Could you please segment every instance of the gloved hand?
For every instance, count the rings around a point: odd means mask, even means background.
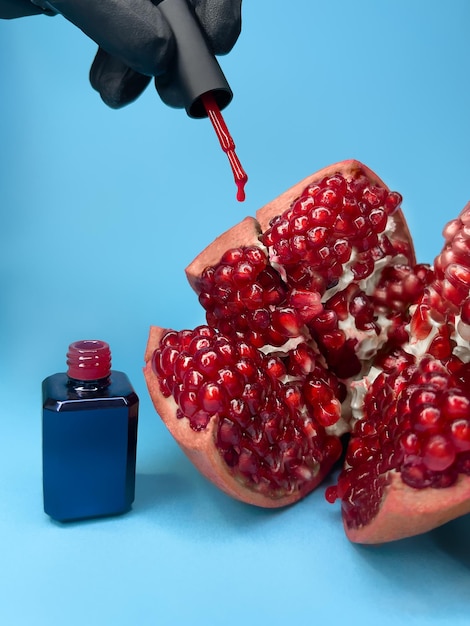
[[[90,70],[90,84],[99,92],[104,102],[112,108],[119,108],[132,102],[143,92],[153,77],[158,77],[157,88],[159,95],[168,106],[183,108],[182,96],[164,79],[173,57],[175,46],[170,26],[158,8],[159,0],[32,0],[31,10],[25,13],[26,0],[0,0],[0,17],[17,17],[38,12],[36,4],[45,12],[58,12],[75,25],[98,44],[99,48]],[[241,0],[189,0],[193,6],[212,52],[217,55],[229,53],[237,40],[241,29]],[[18,7],[18,15],[12,15],[12,7],[15,3]]]

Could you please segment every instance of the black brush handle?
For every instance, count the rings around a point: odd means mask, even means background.
[[[207,112],[200,97],[205,93],[210,92],[221,110],[231,102],[233,94],[216,58],[209,49],[203,33],[193,10],[186,0],[164,0],[157,5],[172,28],[176,43],[176,55],[170,70],[172,80],[184,99],[184,107],[189,117],[196,118],[207,118]]]

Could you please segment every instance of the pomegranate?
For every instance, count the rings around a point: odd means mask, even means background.
[[[352,160],[330,166],[304,180],[217,238],[186,269],[187,277],[206,313],[206,323],[190,331],[151,327],[145,358],[145,378],[156,410],[186,454],[205,476],[232,497],[261,507],[279,507],[293,503],[315,489],[345,453],[345,462],[336,486],[327,489],[328,501],[341,500],[345,530],[351,541],[382,542],[428,529],[469,510],[470,421],[466,408],[470,398],[466,390],[470,309],[467,280],[470,265],[467,245],[465,212],[445,229],[446,245],[433,268],[416,262],[410,235],[400,208],[401,198],[364,165]],[[410,501],[420,505],[410,512]]]

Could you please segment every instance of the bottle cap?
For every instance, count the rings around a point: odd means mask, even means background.
[[[111,366],[111,354],[109,346],[106,342],[98,340],[81,340],[70,344],[67,354],[68,376],[73,379],[86,381],[102,379],[110,376]]]

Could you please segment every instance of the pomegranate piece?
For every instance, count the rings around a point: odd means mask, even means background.
[[[204,474],[231,496],[265,507],[283,506],[302,497],[322,480],[342,451],[338,437],[328,434],[325,427],[336,423],[340,417],[340,404],[334,399],[340,387],[335,378],[316,361],[314,354],[298,355],[297,370],[309,358],[309,374],[302,377],[294,373],[295,367],[285,363],[277,356],[265,354],[242,340],[233,340],[208,326],[201,326],[191,331],[167,331],[153,327],[149,343],[147,357],[146,378],[158,412],[183,449]],[[302,385],[308,385],[311,380],[325,389],[322,401],[311,404],[311,396],[302,393]]]
[[[376,357],[373,370],[364,379],[351,383],[357,398],[352,402],[357,420],[353,428],[344,467],[339,476],[337,485],[328,489],[326,495],[329,502],[341,499],[344,528],[351,541],[366,543],[379,543],[422,533],[470,511],[470,347],[468,343],[467,322],[470,282],[467,278],[470,266],[470,255],[466,253],[470,237],[465,227],[470,215],[470,202],[460,216],[444,228],[445,246],[435,261],[434,279],[428,282],[412,311],[407,338],[400,348],[387,346]],[[459,268],[460,283],[449,281],[457,264]]]

